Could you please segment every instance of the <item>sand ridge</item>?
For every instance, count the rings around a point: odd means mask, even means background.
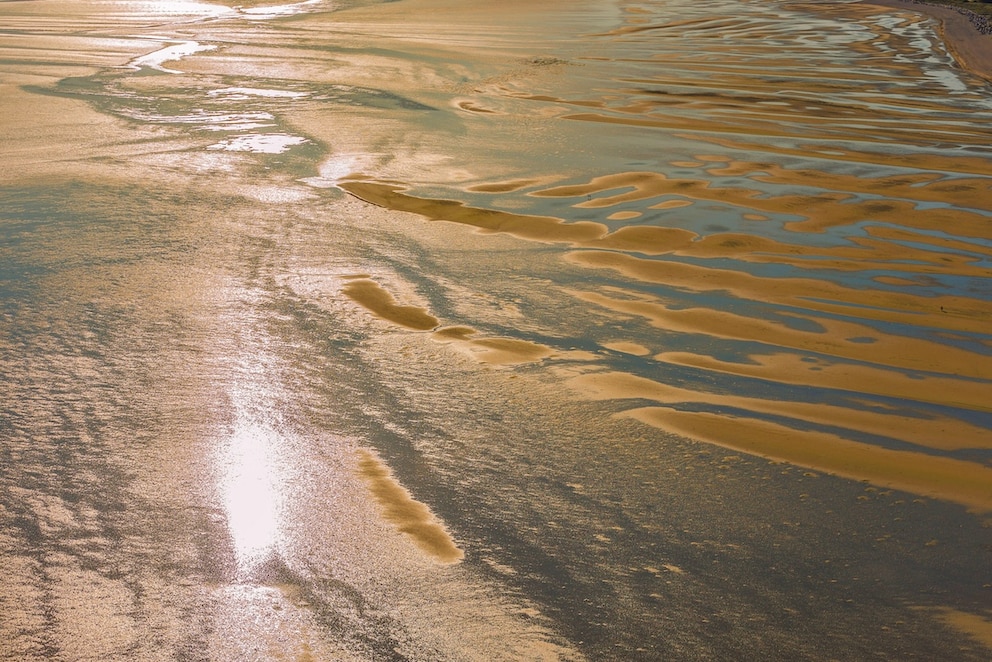
[[[342,287],[341,292],[377,317],[398,326],[415,331],[433,331],[432,337],[436,342],[454,346],[480,363],[492,365],[512,365],[535,362],[558,354],[550,348],[541,344],[517,338],[478,336],[477,329],[459,325],[442,327],[439,320],[422,307],[398,304],[394,296],[376,281],[363,275],[351,279]]]
[[[651,407],[631,410],[624,414],[649,424],[687,437],[702,439],[717,445],[814,469],[857,480],[865,480],[873,484],[959,503],[978,513],[992,512],[992,468],[971,462],[859,443],[828,433],[808,431],[798,434],[795,429],[771,422],[739,418],[703,412],[688,412]]]
[[[367,482],[369,489],[382,508],[385,519],[395,525],[399,531],[409,536],[418,547],[442,563],[447,564],[457,563],[464,558],[464,553],[456,544],[450,535],[424,504],[413,499],[409,492],[398,483],[384,463],[369,451],[358,451],[358,473]]]
[[[372,279],[362,279],[350,281],[342,288],[342,292],[380,318],[414,330],[430,330],[436,328],[440,322],[423,308],[415,306],[398,304],[392,294]]]
[[[947,450],[974,449],[992,450],[992,441],[986,429],[953,419],[912,417],[899,410],[883,412],[819,403],[767,399],[736,394],[716,393],[704,393],[669,385],[643,377],[621,372],[592,372],[569,379],[569,386],[593,400],[612,399],[652,400],[666,405],[701,404],[742,412],[739,416],[744,417],[747,413],[793,419],[800,428],[802,423],[813,423],[823,427],[833,426],[871,435],[894,437],[924,448]]]

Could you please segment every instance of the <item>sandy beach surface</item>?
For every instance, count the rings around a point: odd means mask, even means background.
[[[992,645],[992,102],[987,44],[954,12],[900,3],[679,0],[177,2],[36,0],[0,2],[0,660],[459,660],[988,660]]]
[[[992,79],[992,34],[984,33],[975,26],[968,16],[960,12],[954,7],[936,4],[912,2],[907,0],[865,0],[867,4],[919,12],[938,19],[940,23],[939,32],[949,48],[962,67],[987,79]]]

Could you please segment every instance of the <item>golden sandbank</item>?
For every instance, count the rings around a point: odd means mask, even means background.
[[[442,563],[456,563],[464,557],[464,553],[459,549],[445,529],[433,516],[425,505],[413,499],[410,495],[393,477],[386,466],[370,452],[360,450],[359,465],[359,474],[367,483],[372,494],[383,509],[385,518],[396,526],[398,530],[410,536],[418,547]]]

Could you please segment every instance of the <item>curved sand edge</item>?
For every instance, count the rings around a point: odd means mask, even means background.
[[[433,514],[425,504],[415,500],[405,488],[396,480],[387,466],[374,454],[366,450],[359,450],[358,455],[358,473],[367,483],[372,494],[383,510],[384,518],[395,526],[401,532],[407,534],[418,547],[442,564],[452,564],[460,562],[464,557],[464,552],[460,549],[442,524]]]
[[[938,19],[939,25],[938,32],[945,45],[962,68],[992,82],[992,35],[983,34],[973,25],[967,16],[958,12],[955,7],[915,2],[911,0],[863,0],[863,4],[912,11]]]

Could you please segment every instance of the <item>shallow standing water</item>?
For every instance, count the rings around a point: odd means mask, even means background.
[[[754,2],[305,2],[284,5],[26,0],[0,3],[0,539],[0,657],[7,659],[413,660],[518,659],[988,659],[992,624],[990,313],[992,88],[954,66],[928,21],[910,13],[853,4]]]

